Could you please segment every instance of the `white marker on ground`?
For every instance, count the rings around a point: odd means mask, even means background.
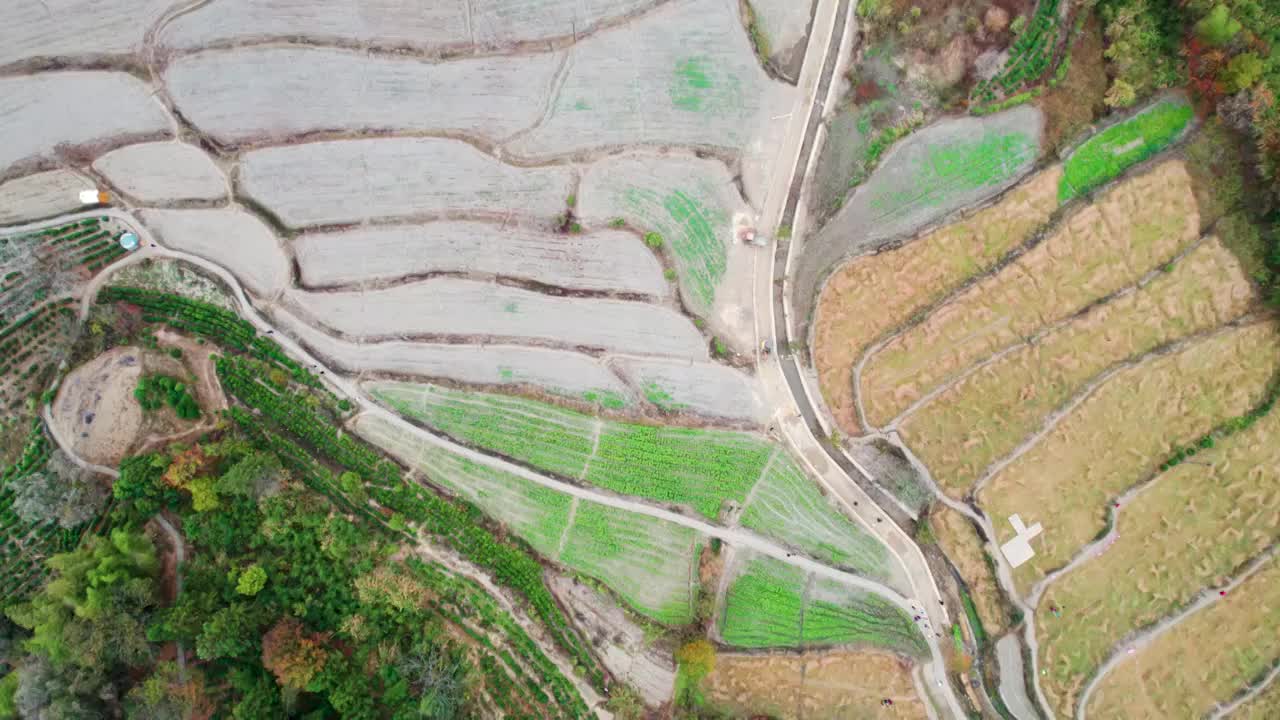
[[[1012,567],[1016,568],[1034,557],[1035,553],[1030,544],[1030,540],[1039,535],[1042,531],[1041,523],[1037,523],[1030,527],[1026,527],[1018,515],[1011,515],[1009,520],[1015,531],[1015,537],[1001,546],[1001,550]]]

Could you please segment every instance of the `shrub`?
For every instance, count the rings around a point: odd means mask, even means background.
[[[663,243],[663,238],[658,232],[647,232],[644,237],[644,242],[651,248],[657,249],[662,247]]]

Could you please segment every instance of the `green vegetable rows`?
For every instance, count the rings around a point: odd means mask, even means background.
[[[1133,117],[1106,129],[1092,137],[1075,150],[1066,161],[1059,189],[1059,201],[1064,202],[1090,191],[1118,177],[1123,171],[1161,151],[1180,136],[1195,114],[1190,105],[1182,101],[1161,100]]]
[[[660,502],[689,505],[707,518],[716,519],[725,500],[742,501],[761,473],[773,449],[768,443],[743,432],[660,427],[601,420],[597,449],[592,453],[595,418],[539,402],[490,394],[463,392],[440,387],[398,383],[375,383],[370,388],[373,394],[399,411],[463,442],[490,450],[544,471],[577,480],[586,465],[585,481],[599,487]]]
[[[740,516],[741,524],[762,534],[771,535],[782,541],[832,565],[847,567],[869,576],[883,579],[887,577],[888,554],[886,548],[875,538],[836,510],[785,452],[778,451]]]
[[[1009,58],[999,73],[991,79],[978,83],[972,92],[975,103],[990,103],[996,101],[1000,95],[1007,95],[1021,88],[1024,84],[1038,81],[1051,67],[1059,37],[1060,25],[1058,18],[1060,0],[1040,0],[1030,24],[1018,35],[1009,52]]]
[[[750,561],[729,587],[720,628],[724,641],[731,645],[752,648],[837,645],[868,645],[919,656],[927,655],[927,646],[911,618],[896,607],[876,595],[850,589],[833,580],[806,578],[802,571],[770,558],[755,558]]]

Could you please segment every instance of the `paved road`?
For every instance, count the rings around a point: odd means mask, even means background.
[[[1000,671],[999,692],[1001,697],[1014,717],[1032,720],[1038,717],[1026,693],[1024,670],[1020,645],[1015,634],[1007,634],[997,642],[996,647]]]
[[[821,483],[847,510],[884,543],[906,571],[916,599],[912,601],[913,610],[924,613],[933,632],[925,632],[933,657],[927,668],[931,681],[930,693],[942,695],[950,715],[957,719],[965,716],[947,677],[945,663],[937,639],[951,623],[945,605],[921,551],[885,511],[889,499],[881,497],[877,503],[854,478],[859,475],[870,477],[850,459],[817,439],[824,434],[793,358],[776,353],[762,356],[757,350],[757,368],[770,406],[779,409],[774,418],[786,439]],[[856,31],[854,4],[848,0],[819,0],[798,85],[800,91],[775,166],[786,170],[776,173],[762,208],[760,227],[766,232],[785,225],[792,228],[794,246],[804,228],[795,225],[804,178],[812,158],[824,108],[834,101],[842,45],[848,47]],[[757,349],[766,337],[780,350],[790,343],[783,288],[789,259],[780,246],[775,253],[757,255],[754,301]]]

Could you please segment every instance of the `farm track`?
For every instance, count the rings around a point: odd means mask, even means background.
[[[292,355],[300,359],[336,391],[353,399],[360,411],[357,415],[367,414],[404,429],[420,439],[472,461],[515,475],[539,485],[603,505],[670,522],[731,544],[754,551],[800,569],[810,575],[823,577],[848,586],[877,594],[908,614],[919,611],[919,605],[883,584],[826,565],[796,553],[783,546],[740,529],[725,528],[629,498],[619,497],[542,475],[498,457],[470,449],[420,428],[377,404],[351,379],[328,370],[290,336],[278,332],[251,302],[237,279],[216,263],[159,245],[146,229],[124,212],[111,208],[61,218],[61,222],[106,215],[125,221],[137,229],[143,240],[143,247],[126,258],[127,263],[138,262],[148,257],[181,260],[214,275],[232,291],[241,315],[260,331],[269,334]],[[81,301],[80,316],[82,320],[87,316],[97,292],[118,264],[101,272],[86,289]],[[934,675],[940,684],[945,682],[944,663],[935,638],[925,637],[933,656]],[[49,222],[1,229],[5,233],[41,229]]]
[[[1230,716],[1239,708],[1268,690],[1268,688],[1280,681],[1280,664],[1278,664],[1258,682],[1247,689],[1229,702],[1219,706],[1208,716],[1207,720],[1222,720]]]
[[[1075,720],[1085,720],[1089,701],[1101,680],[1130,654],[1143,649],[1154,640],[1170,630],[1189,617],[1214,604],[1262,569],[1269,562],[1275,559],[1280,546],[1274,545],[1248,563],[1244,569],[1222,587],[1206,587],[1197,599],[1178,612],[1167,616],[1151,625],[1131,633],[1113,645],[1113,653],[1095,671],[1076,702]]]

